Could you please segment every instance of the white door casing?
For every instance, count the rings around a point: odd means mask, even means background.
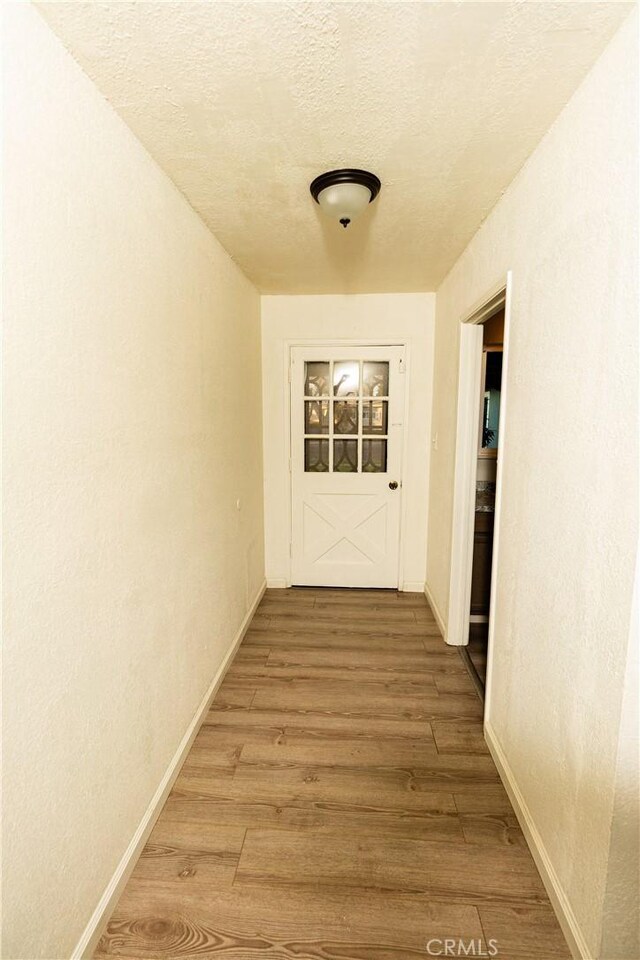
[[[396,588],[399,581],[400,529],[402,488],[402,453],[405,383],[405,348],[401,346],[331,346],[292,347],[290,358],[291,401],[292,584],[299,585]]]

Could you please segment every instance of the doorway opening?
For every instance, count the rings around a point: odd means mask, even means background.
[[[486,680],[491,589],[497,467],[500,454],[500,410],[502,381],[505,307],[503,303],[495,313],[482,322],[482,362],[478,402],[479,418],[473,545],[469,618],[468,663],[478,687],[484,696]]]
[[[507,279],[462,320],[460,328],[459,378],[449,611],[446,642],[459,647],[479,691],[488,702],[491,685],[491,641],[494,625],[492,615],[498,580],[498,544],[506,413],[505,375],[507,363],[511,280],[508,274]]]

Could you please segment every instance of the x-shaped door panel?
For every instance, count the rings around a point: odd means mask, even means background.
[[[304,509],[313,511],[330,529],[322,536],[314,538],[312,543],[307,542],[306,531],[307,527],[305,523],[304,548],[305,560],[312,563],[322,562],[322,558],[335,546],[343,540],[353,545],[365,559],[372,563],[381,562],[385,557],[386,536],[377,542],[372,539],[361,529],[362,525],[371,520],[381,511],[386,511],[387,503],[372,495],[354,495],[354,499],[362,499],[366,502],[354,504],[354,508],[347,514],[335,510],[327,501],[332,495],[312,494],[305,498]]]

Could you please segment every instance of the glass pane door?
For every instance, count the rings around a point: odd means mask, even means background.
[[[385,473],[387,469],[389,382],[389,361],[371,361],[365,358],[358,360],[305,361],[304,390],[304,472],[363,473]]]

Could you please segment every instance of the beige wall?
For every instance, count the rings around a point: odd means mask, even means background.
[[[636,227],[637,75],[633,16],[621,29],[443,283],[437,294],[433,433],[439,433],[438,449],[432,453],[427,585],[445,619],[447,614],[451,539],[459,319],[512,269],[513,285],[506,433],[501,435],[504,481],[490,724],[510,766],[590,958],[598,957],[613,803],[619,721],[627,645],[637,523],[637,296]]]
[[[624,681],[614,794],[611,837],[601,941],[600,960],[636,960],[640,955],[640,911],[638,882],[640,878],[640,787],[639,616],[640,569],[637,568],[631,617],[630,632]]]
[[[5,11],[6,137],[5,273],[5,602],[4,829],[4,953],[7,958],[69,957],[127,846],[263,580],[260,297],[30,6],[20,3]]]
[[[288,456],[286,438],[288,409],[287,386],[287,342],[310,340],[345,340],[403,342],[408,343],[408,375],[409,379],[407,441],[404,457],[403,495],[406,499],[407,517],[401,546],[404,589],[418,591],[424,590],[429,462],[428,441],[431,405],[435,295],[410,294],[289,296],[267,296],[262,298],[262,319],[266,564],[268,583],[283,588],[290,580],[290,526]]]

